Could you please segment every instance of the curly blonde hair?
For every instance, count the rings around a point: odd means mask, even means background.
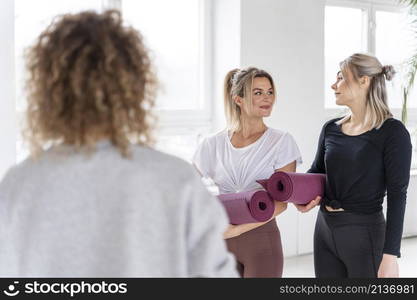
[[[26,84],[28,103],[24,133],[25,138],[29,144],[31,154],[36,156],[46,145],[67,144],[74,145],[79,149],[84,146],[90,149],[101,139],[108,139],[117,147],[123,156],[129,156],[129,145],[133,143],[145,145],[153,145],[152,130],[155,117],[151,112],[155,101],[156,79],[152,70],[152,64],[140,33],[134,29],[123,25],[120,12],[112,9],[99,14],[91,11],[59,16],[41,34],[33,47],[27,51],[27,61],[28,77]]]

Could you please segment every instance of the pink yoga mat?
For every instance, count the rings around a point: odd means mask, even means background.
[[[227,194],[221,194],[217,196],[225,208],[228,215],[230,224],[242,224],[268,221],[272,216],[275,209],[274,202],[266,191],[258,190],[251,190],[251,191]]]
[[[297,204],[307,204],[318,196],[323,197],[325,188],[326,174],[301,173],[285,172],[279,171],[271,175],[270,179],[261,180],[257,180],[267,191],[274,200],[285,202],[291,202]]]

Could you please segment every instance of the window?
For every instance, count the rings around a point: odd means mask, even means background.
[[[415,43],[410,26],[411,19],[402,12],[396,12],[377,10],[376,13],[376,27],[375,48],[376,56],[380,59],[383,64],[392,64],[398,73],[397,73],[392,82],[388,83],[388,97],[391,108],[401,108],[403,99],[401,87],[402,88],[403,77],[406,71],[404,63],[412,54],[415,49]],[[417,107],[416,90],[409,96],[408,107]]]
[[[403,8],[402,10],[396,1],[384,1],[388,4],[382,5],[380,1],[365,0],[361,1],[346,1],[342,2],[329,0],[325,10],[325,108],[336,108],[333,94],[329,86],[335,81],[335,75],[339,68],[339,62],[354,52],[368,52],[376,55],[383,65],[392,64],[397,72],[395,80],[387,83],[389,104],[392,109],[400,109],[402,105],[402,98],[401,85],[405,72],[404,63],[410,56],[416,45],[411,33],[410,19]],[[411,100],[411,95],[408,107],[417,107],[417,100]]]
[[[161,129],[157,137],[158,142],[157,148],[189,160],[195,148],[199,134],[208,132],[211,118],[209,101],[211,93],[210,74],[209,27],[209,1],[203,0],[178,0],[174,1],[158,0],[63,0],[56,1],[45,0],[15,0],[15,57],[16,79],[16,111],[20,120],[26,104],[23,86],[25,77],[23,54],[25,49],[30,46],[57,14],[78,12],[84,10],[102,11],[106,8],[115,8],[121,10],[125,23],[138,29],[144,37],[146,44],[150,50],[161,87],[159,91],[156,103],[156,113],[159,117]],[[24,159],[28,153],[19,134],[17,138],[17,161]]]
[[[330,86],[336,81],[336,75],[339,70],[339,64],[341,60],[355,52],[361,52],[366,51],[366,34],[363,29],[366,23],[366,15],[363,9],[344,7],[326,6],[325,11],[325,108],[333,108],[337,107],[335,103],[334,94]]]
[[[152,52],[157,75],[161,85],[156,103],[156,107],[162,129],[158,134],[156,148],[190,161],[198,142],[198,136],[210,132],[211,110],[209,103],[211,95],[210,61],[211,57],[209,49],[211,41],[209,31],[210,27],[209,6],[211,1],[201,0],[178,0],[174,1],[160,0],[120,0],[120,5],[124,20],[135,28],[139,29]]]
[[[325,107],[328,112],[328,119],[340,114],[341,109],[335,105],[334,95],[330,87],[335,80],[335,76],[339,68],[339,62],[353,53],[358,52],[366,52],[376,55],[383,65],[393,65],[397,73],[392,81],[387,83],[388,103],[396,118],[401,118],[401,111],[403,99],[402,92],[406,71],[405,62],[416,49],[415,35],[412,31],[411,19],[404,8],[399,5],[397,1],[383,0],[363,0],[359,1],[351,0],[344,1],[336,0],[327,0],[325,12]],[[407,127],[410,133],[413,146],[412,168],[417,168],[417,113],[417,85],[411,92],[408,99],[408,120]]]
[[[200,11],[201,1],[191,0],[178,0],[174,1],[158,0],[122,0],[122,9],[124,20],[136,28],[140,30],[145,39],[146,44],[152,51],[159,79],[162,84],[162,90],[158,99],[157,105],[159,109],[168,110],[193,110],[202,108],[202,102],[199,98],[200,82],[199,66],[200,38]]]

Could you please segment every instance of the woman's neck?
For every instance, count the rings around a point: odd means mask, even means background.
[[[254,135],[258,135],[260,133],[264,133],[267,128],[265,124],[264,123],[262,118],[242,118],[241,123],[241,128],[236,132],[244,138],[249,138]]]
[[[367,127],[366,120],[367,107],[366,106],[365,101],[362,101],[362,102],[355,105],[350,106],[351,114],[350,118],[348,122],[354,127]]]

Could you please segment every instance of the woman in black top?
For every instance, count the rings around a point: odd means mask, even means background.
[[[338,105],[347,105],[351,111],[346,117],[330,120],[324,125],[320,135],[318,149],[314,161],[308,173],[327,173],[326,191],[317,218],[314,237],[314,258],[316,277],[399,277],[397,258],[400,254],[400,248],[407,191],[410,173],[411,155],[411,145],[409,133],[401,122],[393,118],[387,104],[385,80],[391,80],[394,74],[393,66],[382,66],[376,57],[364,54],[354,54],[339,64],[341,68],[337,75],[337,81],[332,85]],[[386,222],[382,210],[382,202],[387,194],[387,209]]]

